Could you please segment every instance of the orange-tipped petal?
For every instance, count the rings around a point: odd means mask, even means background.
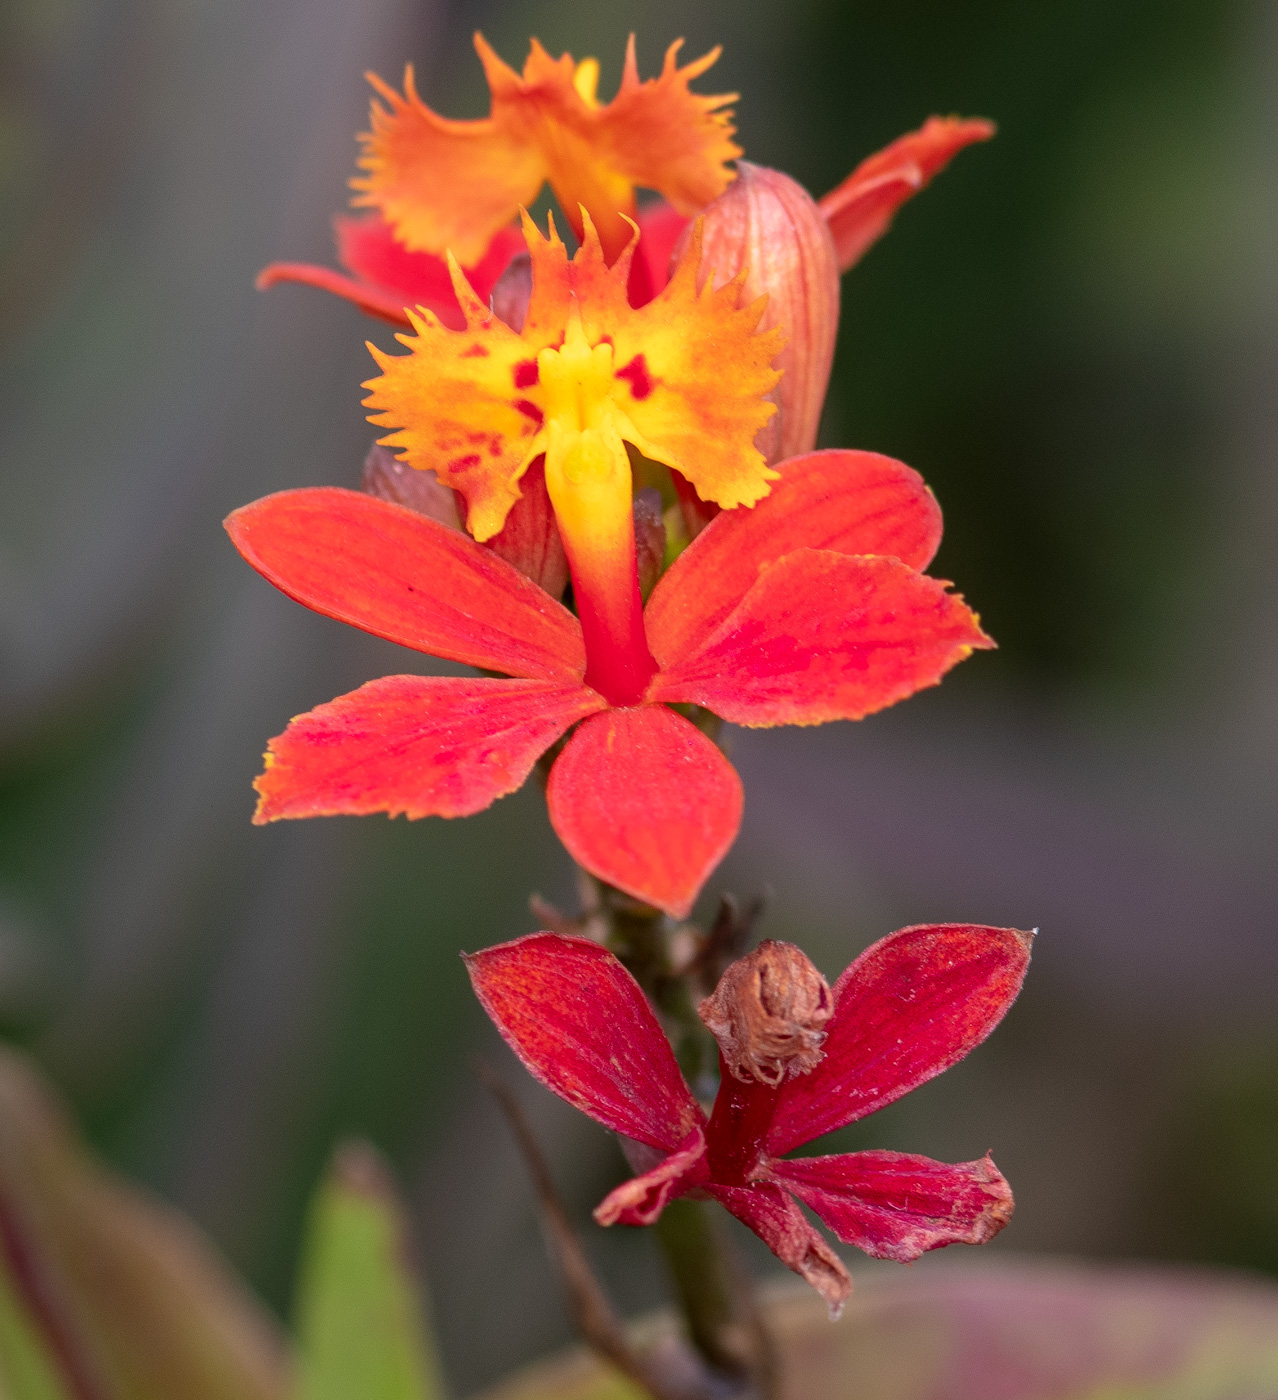
[[[293,720],[283,734],[270,741],[265,770],[254,783],[260,798],[254,821],[260,823],[286,818],[385,812],[389,815],[460,817],[477,812],[522,786],[538,757],[573,724],[602,707],[603,699],[584,686],[534,680],[499,680],[392,676],[373,682]]]
[[[775,363],[783,376],[768,396],[779,409],[755,440],[769,464],[812,450],[816,441],[832,363],[839,318],[840,282],[836,254],[828,224],[810,195],[787,174],[741,161],[736,179],[701,215],[703,234],[701,274],[720,286],[743,273],[740,294],[742,304],[767,296],[759,330],[780,327],[788,338]]]
[[[612,710],[589,720],[576,731],[552,769],[546,793],[552,825],[574,859],[597,877],[681,919],[688,913],[700,889],[731,846],[740,824],[744,796],[739,778],[715,745],[683,717],[661,706]]]
[[[602,106],[593,92],[599,66],[590,59],[578,64],[566,53],[555,61],[534,39],[522,75],[507,66],[478,34],[474,39],[491,91],[490,117],[477,121],[449,121],[434,114],[417,96],[410,67],[402,94],[371,78],[385,105],[375,102],[360,164],[364,174],[352,182],[357,204],[378,208],[410,249],[441,253],[449,249],[464,263],[478,258],[489,238],[549,181],[577,234],[583,232],[578,209],[583,205],[596,221],[610,262],[618,256],[630,236],[622,216],[634,214],[636,185],[656,189],[688,214],[717,195],[732,177],[725,163],[740,153],[731,140],[730,97],[693,94],[688,84],[714,63],[717,51],[679,69],[673,44],[659,78],[640,83],[631,42],[620,90],[612,103]]]
[[[932,117],[918,130],[904,135],[864,161],[842,183],[823,197],[818,203],[830,226],[841,271],[848,271],[887,230],[898,208],[929,182],[960,150],[973,143],[991,139],[997,127],[987,120]]]
[[[315,488],[277,493],[235,511],[224,523],[243,557],[276,587],[311,609],[421,652],[527,678],[575,682],[584,674],[585,660],[579,624],[568,611],[510,565],[463,534],[404,507],[341,488]]]
[[[949,1068],[987,1038],[1016,998],[1029,965],[1032,935],[1017,930],[965,925],[937,925],[901,929],[871,946],[847,968],[834,986],[835,1014],[826,1026],[825,1056],[810,1073],[793,1078],[783,1085],[766,1141],[767,1151],[778,1157],[813,1139],[877,1111]]]
[[[945,584],[884,556],[849,556],[832,551],[802,549],[767,567],[742,602],[698,650],[659,674],[650,688],[649,700],[700,704],[731,722],[748,726],[819,723],[863,718],[933,684],[974,649],[993,645],[961,598],[947,592]]]
[[[613,1131],[666,1152],[675,1152],[704,1122],[704,1116],[688,1090],[667,1039],[647,998],[631,975],[611,952],[589,939],[542,932],[463,956],[478,999],[508,1044],[530,1072],[547,1088]]]
[[[872,1256],[908,1264],[928,1251],[953,1244],[984,1245],[1009,1222],[1013,1208],[1012,1190],[990,1157],[952,1165],[917,1155],[874,1149],[850,1154],[782,1160],[770,1164],[769,1175],[810,1207],[839,1238]]]
[[[686,548],[656,586],[645,610],[645,623],[652,652],[662,665],[670,666],[702,644],[737,605],[754,584],[762,568],[804,546],[853,554],[887,555],[921,571],[931,561],[941,540],[941,515],[934,498],[919,475],[899,461],[874,453],[832,448],[781,463],[770,494],[749,511],[723,512]]]

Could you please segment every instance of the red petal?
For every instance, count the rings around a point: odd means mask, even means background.
[[[976,1161],[952,1165],[921,1156],[887,1151],[866,1152],[773,1162],[770,1173],[818,1215],[844,1242],[857,1246],[871,1256],[909,1263],[927,1251],[955,1243],[978,1245],[988,1241],[1009,1222],[1014,1204],[1010,1187],[989,1156]]]
[[[740,605],[696,652],[657,675],[649,689],[649,700],[698,703],[731,722],[749,726],[820,723],[837,719],[859,719],[939,681],[942,675],[976,648],[992,646],[970,609],[943,584],[887,556],[848,556],[827,550],[801,549],[768,567]]]
[[[852,1289],[852,1281],[840,1258],[807,1220],[792,1199],[777,1186],[765,1183],[742,1187],[706,1186],[709,1192],[762,1239],[783,1263],[815,1287],[827,1301],[832,1318],[837,1318]]]
[[[346,276],[327,268],[303,263],[272,263],[259,274],[255,285],[262,291],[284,280],[314,286],[350,300],[368,313],[407,328],[410,324],[404,307],[424,307],[436,313],[445,325],[458,331],[466,327],[444,259],[427,253],[411,252],[395,238],[392,228],[380,216],[356,217],[340,215],[333,220],[339,260],[353,276]],[[514,224],[497,232],[479,263],[463,270],[480,299],[487,301],[498,278],[514,255],[524,250],[523,238]]]
[[[835,1013],[828,1025],[824,1059],[810,1072],[784,1085],[766,1148],[777,1157],[808,1141],[880,1109],[955,1064],[990,1034],[1017,996],[1029,962],[1031,935],[1016,930],[964,925],[917,926],[895,932],[868,948],[834,984]]]
[[[394,676],[377,680],[293,720],[283,734],[270,742],[266,769],[254,785],[261,796],[254,822],[310,816],[386,812],[390,815],[458,817],[477,812],[522,786],[538,757],[571,725],[605,703],[588,687],[535,680],[510,681]]]
[[[225,523],[235,545],[251,565],[286,594],[318,612],[419,651],[484,668],[530,678],[579,682],[586,666],[580,626],[569,612],[507,563],[463,534],[403,507],[341,488],[315,488],[276,493],[233,512]]]
[[[613,709],[586,722],[574,734],[551,771],[546,795],[552,824],[574,859],[597,877],[679,918],[686,916],[705,881],[732,844],[740,824],[744,796],[738,775],[712,742],[683,717],[661,706],[645,706],[631,709]]]
[[[636,217],[640,232],[640,240],[630,270],[628,297],[633,307],[643,306],[668,283],[674,249],[689,220],[666,201],[659,199],[640,207]]]
[[[906,465],[874,452],[831,450],[811,453],[779,464],[780,479],[773,483],[770,494],[751,508],[721,512],[682,553],[655,588],[644,615],[652,652],[663,665],[671,664],[701,644],[733,610],[755,582],[761,568],[800,548],[819,548],[854,555],[888,555],[922,571],[931,560],[941,540],[941,513],[921,477]]]
[[[653,1225],[671,1198],[705,1182],[706,1139],[703,1129],[697,1126],[688,1136],[678,1150],[649,1171],[623,1183],[608,1194],[592,1214],[601,1227],[618,1223],[634,1226]]]
[[[475,991],[490,1018],[527,1069],[547,1088],[612,1130],[667,1152],[678,1152],[705,1119],[687,1087],[656,1016],[638,984],[612,953],[589,939],[540,932],[463,957]]]
[[[997,128],[988,120],[930,117],[921,129],[908,133],[864,161],[850,176],[818,202],[829,223],[842,271],[847,271],[888,228],[898,208],[928,183],[965,146],[992,138]]]
[[[404,310],[405,299],[401,294],[387,291],[322,266],[301,263],[275,262],[263,268],[255,280],[256,289],[264,291],[282,282],[291,282],[312,286],[336,295],[353,303],[366,313],[407,328],[412,324]]]
[[[486,546],[515,567],[552,597],[561,598],[568,579],[568,563],[545,482],[544,456],[529,466],[519,483],[521,494],[510,510],[501,531],[486,542]]]

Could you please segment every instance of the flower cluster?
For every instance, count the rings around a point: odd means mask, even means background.
[[[879,1150],[791,1160],[784,1155],[817,1137],[876,1112],[956,1063],[991,1033],[1019,991],[1029,960],[1030,936],[1013,930],[947,924],[899,930],[866,950],[830,988],[803,955],[790,945],[767,943],[732,967],[700,1011],[719,1041],[723,1068],[719,1092],[708,1118],[687,1087],[652,1008],[633,978],[610,952],[590,940],[542,933],[485,950],[466,959],[479,999],[513,1050],[542,1084],[622,1137],[639,1174],[610,1193],[594,1212],[599,1223],[651,1224],[671,1200],[691,1193],[713,1197],[756,1232],[784,1263],[819,1289],[836,1314],[852,1288],[845,1267],[797,1206],[806,1204],[843,1240],[876,1257],[908,1262],[929,1250],[955,1243],[983,1244],[1008,1222],[1012,1207],[1011,1190],[989,1157],[953,1166],[915,1155]]]
[[[692,91],[719,51],[680,68],[674,43],[657,78],[640,81],[632,39],[617,96],[601,104],[595,60],[552,59],[535,40],[521,75],[475,36],[493,100],[485,120],[448,121],[421,102],[409,68],[402,93],[379,81],[353,202],[372,213],[338,220],[339,271],[273,263],[258,281],[320,285],[399,327],[400,354],[378,350],[365,404],[382,435],[359,491],[328,486],[273,494],[231,514],[226,526],[241,555],[271,583],[306,606],[417,651],[477,668],[479,678],[385,676],[298,717],[269,746],[255,821],[348,813],[465,817],[520,787],[540,762],[551,823],[574,859],[601,883],[681,920],[739,831],[742,784],[715,741],[720,721],[755,727],[861,719],[931,684],[989,639],[963,600],[925,572],[941,540],[940,512],[919,475],[897,460],[863,451],[814,450],[837,331],[840,278],[959,149],[993,134],[988,122],[935,118],[864,162],[818,203],[788,176],[738,161],[728,96]],[[843,1265],[801,1214],[805,1202],[844,1240],[901,1261],[946,1243],[985,1241],[1009,1218],[1012,1195],[989,1158],[954,1166],[888,1151],[788,1161],[789,1150],[876,1109],[949,1066],[988,1035],[1016,994],[1028,960],[1028,938],[1009,930],[941,925],[900,931],[869,950],[830,988],[797,948],[771,942],[729,968],[700,1014],[721,1048],[722,1086],[708,1118],[684,1082],[654,1011],[630,972],[600,942],[541,933],[467,959],[478,996],[518,1055],[545,1084],[624,1137],[637,1174],[598,1207],[600,1223],[651,1223],[676,1195],[717,1198],[838,1307],[851,1287]],[[548,183],[578,243],[575,252],[525,211]]]

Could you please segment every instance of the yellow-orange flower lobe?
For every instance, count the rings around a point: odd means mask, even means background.
[[[727,105],[737,96],[693,94],[689,84],[717,61],[718,48],[680,69],[676,59],[682,40],[670,45],[659,77],[640,82],[631,35],[619,91],[608,105],[596,100],[599,63],[590,57],[577,64],[567,53],[555,61],[534,38],[522,75],[512,70],[477,33],[474,40],[492,94],[490,116],[478,121],[452,121],[436,115],[417,95],[410,66],[402,95],[371,74],[370,79],[385,104],[372,103],[370,132],[364,134],[355,204],[378,208],[407,248],[439,254],[450,251],[465,265],[479,260],[493,235],[550,183],[579,239],[583,234],[580,206],[594,219],[608,262],[615,261],[630,239],[626,218],[634,214],[636,187],[656,189],[683,213],[691,214],[719,195],[733,177],[726,163],[740,154]]]
[[[367,383],[371,422],[394,431],[381,440],[412,467],[432,470],[467,501],[467,529],[480,541],[497,535],[520,492],[519,478],[544,453],[546,483],[569,561],[587,638],[596,622],[611,646],[640,632],[632,505],[632,475],[625,443],[687,477],[703,499],[728,507],[752,504],[766,494],[775,475],[753,443],[775,408],[763,399],[779,378],[771,363],[784,343],[783,331],[756,332],[764,301],[738,308],[740,277],[716,291],[708,281],[697,291],[700,238],[695,235],[668,285],[645,307],[632,309],[625,295],[634,240],[610,269],[589,214],[583,214],[584,242],[571,261],[552,224],[544,239],[525,214],[524,226],[532,263],[533,287],[523,328],[518,334],[483,306],[453,261],[454,284],[467,329],[450,332],[427,310],[410,313],[416,336],[399,335],[411,353],[392,357],[369,345],[383,375]]]

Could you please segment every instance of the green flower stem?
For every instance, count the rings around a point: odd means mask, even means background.
[[[682,1198],[667,1205],[654,1228],[665,1257],[690,1340],[707,1363],[717,1371],[743,1379],[749,1372],[749,1362],[743,1354],[744,1331],[743,1320],[738,1317],[737,1297],[722,1244],[710,1212],[711,1203]]]

